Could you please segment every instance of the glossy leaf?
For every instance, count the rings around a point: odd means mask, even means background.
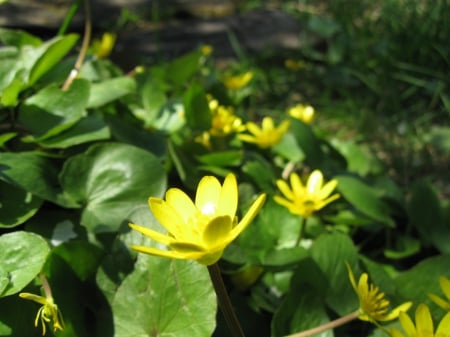
[[[391,227],[396,226],[388,213],[388,209],[384,202],[380,199],[379,192],[356,178],[351,176],[341,176],[334,177],[338,180],[338,190],[346,200],[360,212],[372,219],[380,222]]]
[[[180,337],[200,337],[211,336],[215,326],[215,317],[217,308],[216,299],[206,267],[199,264],[194,261],[174,260],[144,255],[139,255],[135,270],[126,278],[119,288],[115,297],[113,305],[115,330],[115,337],[121,337],[155,335],[163,337],[175,336]]]
[[[12,185],[0,180],[0,227],[14,227],[23,223],[35,214],[38,210],[42,203],[41,199],[35,196],[19,187]]]
[[[97,108],[120,98],[135,91],[136,87],[136,84],[133,78],[129,77],[118,77],[111,79],[103,80],[102,82],[96,83],[91,84],[89,99],[87,106],[87,108]]]
[[[0,265],[2,268],[3,277],[7,277],[9,281],[8,285],[4,289],[0,296],[5,296],[14,294],[20,291],[37,276],[42,269],[50,250],[48,245],[44,239],[40,236],[29,232],[19,231],[0,235]]]
[[[61,174],[61,183],[66,193],[78,202],[79,206],[83,208],[81,222],[85,227],[94,232],[108,232],[118,230],[120,226],[128,222],[128,217],[136,207],[147,203],[148,196],[161,196],[165,189],[166,179],[160,160],[150,153],[141,149],[128,145],[117,143],[99,144],[93,146],[85,153],[71,157],[66,161]]]

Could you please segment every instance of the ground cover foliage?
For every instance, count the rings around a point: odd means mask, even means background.
[[[450,278],[450,231],[449,178],[450,128],[449,66],[450,8],[449,1],[389,0],[381,2],[357,1],[284,1],[277,6],[302,21],[305,44],[298,51],[266,51],[249,56],[235,44],[238,60],[218,68],[210,46],[200,46],[173,60],[138,66],[131,71],[121,69],[91,45],[76,77],[67,82],[80,51],[82,37],[65,31],[47,41],[20,30],[0,29],[0,336],[42,336],[41,324],[47,324],[47,335],[87,337],[94,336],[229,336],[228,330],[218,310],[215,294],[205,266],[189,260],[175,260],[135,253],[130,245],[156,246],[154,242],[127,227],[130,222],[164,232],[147,205],[148,196],[163,198],[168,187],[178,187],[193,197],[198,181],[207,174],[222,180],[231,171],[239,183],[239,217],[243,216],[257,195],[265,192],[268,199],[251,225],[225,250],[219,264],[239,319],[247,336],[287,336],[356,311],[360,304],[348,276],[347,263],[357,278],[364,272],[395,306],[412,300],[411,316],[420,302],[428,305],[436,325],[446,312],[429,298],[430,293],[443,297],[442,277]],[[273,199],[281,195],[278,180],[288,180],[293,171],[305,182],[318,169],[327,181],[336,180],[340,197],[308,214],[294,214]],[[63,318],[64,329],[53,332],[52,319],[34,322],[39,305],[18,296],[24,292],[39,295],[46,281]],[[377,324],[356,320],[319,336],[387,336],[383,328],[400,327],[398,320]],[[259,139],[255,130],[269,116],[275,127]],[[243,2],[243,9],[264,5],[257,1]],[[314,106],[314,118],[305,110]],[[109,39],[100,44],[107,49]]]

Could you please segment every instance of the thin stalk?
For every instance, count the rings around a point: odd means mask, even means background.
[[[307,218],[303,217],[302,218],[301,222],[300,227],[301,225],[300,229],[296,242],[295,246],[297,246],[301,243],[300,242],[304,235],[306,228],[306,224]]]
[[[306,330],[301,332],[285,336],[286,337],[309,337],[320,333],[330,329],[334,329],[335,328],[343,325],[357,318],[359,314],[359,311],[356,311],[344,316],[330,322],[328,322],[324,324],[311,329]]]
[[[52,298],[52,294],[50,286],[47,280],[47,279],[43,273],[40,273],[39,275],[40,281],[41,279],[42,286],[44,290],[45,296],[47,298]]]
[[[71,84],[78,74],[81,67],[83,63],[90,43],[92,31],[91,13],[90,0],[84,0],[85,8],[85,26],[83,39],[81,48],[79,53],[75,64],[68,77],[64,83],[62,87],[63,90],[67,90]]]
[[[233,337],[245,337],[244,333],[234,310],[230,299],[222,278],[219,266],[216,262],[215,264],[208,266],[208,270],[218,299],[219,306],[223,314],[227,324]]]

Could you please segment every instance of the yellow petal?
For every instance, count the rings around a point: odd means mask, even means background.
[[[298,197],[303,195],[305,191],[304,185],[302,184],[301,180],[297,174],[296,173],[292,173],[290,176],[290,181],[294,195]]]
[[[189,196],[185,193],[179,189],[175,188],[170,188],[166,193],[166,201],[167,205],[171,207],[183,219],[182,223],[180,221],[175,223],[180,225],[183,223],[186,224],[188,223],[189,219],[196,215],[197,209]]]
[[[206,215],[212,215],[216,214],[222,187],[218,179],[213,176],[204,176],[200,181],[198,185],[195,200],[195,204],[198,209],[202,213]]]
[[[257,139],[253,136],[252,136],[245,134],[240,134],[239,136],[238,134],[238,139],[240,139],[242,141],[255,144],[258,143]]]
[[[174,250],[169,251],[161,250],[156,248],[143,246],[138,246],[132,245],[131,248],[136,251],[151,255],[169,258],[180,259],[196,259],[203,254],[196,252],[188,251],[184,253],[183,252],[173,251]]]
[[[450,336],[450,313],[447,313],[443,318],[439,324],[436,333],[436,337],[445,336]]]
[[[406,302],[402,304],[393,309],[389,314],[384,316],[380,321],[389,321],[398,318],[401,312],[407,312],[411,307],[413,303],[411,302]],[[389,305],[389,302],[386,304]]]
[[[203,233],[203,240],[205,244],[208,248],[217,247],[222,247],[222,249],[228,244],[227,239],[231,232],[232,228],[232,218],[226,215],[227,216],[219,216],[211,220],[207,225]]]
[[[319,194],[322,187],[323,181],[323,176],[320,170],[314,170],[311,174],[308,179],[306,188],[309,194]]]
[[[258,125],[253,122],[248,122],[247,121],[246,126],[249,132],[256,136],[259,136],[262,132],[262,131]]]
[[[274,123],[272,118],[268,117],[264,117],[262,121],[262,130],[265,131],[270,131],[274,129]]]
[[[435,303],[440,307],[448,311],[450,311],[450,303],[447,301],[433,294],[428,294],[428,297]]]
[[[358,292],[358,288],[356,284],[356,280],[352,270],[350,266],[347,262],[346,263],[345,261],[348,272],[348,275],[353,288],[354,289],[357,294]]]
[[[416,329],[411,319],[406,313],[402,312],[399,315],[399,319],[402,326],[408,337],[409,336],[415,336],[416,334]]]
[[[130,223],[129,226],[133,229],[154,240],[165,245],[169,245],[169,243],[173,240],[167,235],[165,235],[151,229],[138,225]]]
[[[279,189],[285,197],[291,200],[293,200],[295,196],[294,195],[294,194],[287,183],[286,182],[286,181],[279,179],[281,180],[277,180],[276,184]]]
[[[318,195],[318,196],[320,199],[324,199],[328,197],[333,191],[336,187],[338,183],[339,182],[335,179],[334,179],[332,180],[331,180],[323,186]]]
[[[399,330],[395,329],[389,329],[388,332],[391,337],[405,337]]]
[[[429,331],[431,336],[432,336],[434,327],[433,328],[433,323],[431,315],[429,309],[426,305],[422,304],[421,304],[417,307],[416,312],[416,328],[418,332],[422,332]]]
[[[45,305],[47,304],[47,300],[45,297],[36,295],[34,294],[23,292],[25,293],[19,293],[19,297],[29,300],[31,300],[40,304]]]
[[[228,215],[232,220],[235,216],[237,211],[238,201],[238,188],[236,178],[234,174],[228,174],[226,177],[221,190],[218,204],[217,215]]]
[[[149,197],[149,205],[155,217],[167,231],[175,237],[182,237],[186,236],[187,227],[182,217],[178,213],[175,209],[169,205],[163,200],[159,198]]]
[[[449,300],[450,298],[450,280],[447,278],[443,276],[442,275],[439,279],[440,286],[445,295]]]
[[[233,241],[239,234],[245,230],[245,229],[251,222],[258,213],[262,207],[266,199],[266,194],[262,194],[258,196],[258,197],[255,201],[251,206],[245,215],[241,220],[236,227],[233,228],[230,234],[227,239],[227,244]]]
[[[282,135],[284,135],[286,133],[290,126],[290,122],[289,120],[285,120],[281,122],[281,123],[277,129],[278,133]]]
[[[293,212],[294,214],[298,214],[294,204],[290,201],[279,196],[274,196],[274,201],[283,206],[289,209],[289,211]]]

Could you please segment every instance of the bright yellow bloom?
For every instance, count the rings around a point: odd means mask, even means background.
[[[94,40],[92,48],[96,56],[100,58],[104,58],[108,57],[111,53],[114,47],[116,39],[116,35],[112,33],[106,32],[102,35],[102,36],[101,40]]]
[[[40,319],[42,326],[42,335],[45,335],[46,331],[46,323],[53,322],[53,330],[63,330],[64,326],[63,318],[61,313],[58,307],[54,302],[53,297],[44,297],[29,293],[20,293],[19,297],[30,300],[43,305],[38,311],[35,320],[35,327],[37,327]]]
[[[217,178],[210,176],[203,177],[199,183],[196,194],[195,203],[180,189],[172,188],[166,192],[165,200],[153,197],[149,197],[149,205],[155,217],[169,233],[164,234],[142,226],[130,224],[131,228],[158,242],[167,246],[171,250],[161,250],[153,247],[135,246],[130,247],[140,252],[153,255],[178,259],[191,259],[205,265],[211,265],[218,261],[222,255],[224,250],[249,224],[259,211],[265,200],[265,194],[261,194],[252,205],[249,210],[239,223],[236,215],[238,203],[238,190],[236,178],[233,174],[227,174],[222,187]]]
[[[305,186],[297,174],[293,173],[289,176],[291,187],[283,180],[277,180],[276,184],[285,197],[275,196],[274,200],[278,203],[286,207],[291,213],[299,215],[305,218],[310,217],[315,212],[321,209],[333,201],[339,198],[339,194],[330,195],[337,186],[337,180],[333,179],[324,185],[322,172],[318,170],[314,170],[309,177]]]
[[[298,104],[288,109],[288,113],[290,116],[300,120],[305,123],[308,124],[313,120],[315,111],[313,107],[309,105],[306,105]]]
[[[416,310],[415,315],[415,325],[411,318],[405,312],[401,312],[399,316],[400,322],[405,333],[405,334],[396,329],[390,329],[389,334],[393,337],[450,337],[450,313],[448,313],[443,317],[438,326],[436,332],[434,332],[434,326],[430,312],[428,307],[424,304],[419,304]]]
[[[448,311],[450,311],[450,281],[447,277],[443,276],[442,275],[439,279],[440,286],[447,300],[443,299],[437,295],[431,294],[428,295],[430,299],[442,308]]]
[[[259,147],[264,149],[275,145],[280,142],[282,138],[287,131],[291,123],[287,120],[282,121],[278,127],[275,127],[273,119],[269,117],[264,117],[260,128],[256,123],[252,122],[247,122],[246,124],[247,130],[253,135],[243,134],[239,134],[238,137],[242,141],[255,144]]]
[[[368,283],[368,273],[363,273],[360,277],[358,284],[357,284],[353,273],[349,265],[347,263],[347,267],[350,281],[355,291],[358,296],[360,305],[358,318],[361,320],[377,324],[377,322],[383,322],[393,320],[397,318],[401,312],[406,312],[412,306],[412,302],[406,302],[398,306],[389,312],[388,311],[390,303],[385,297],[384,293],[379,291],[379,287]]]
[[[253,77],[253,73],[249,71],[241,75],[224,77],[223,82],[226,88],[232,90],[236,90],[240,89],[245,86],[250,82]]]

